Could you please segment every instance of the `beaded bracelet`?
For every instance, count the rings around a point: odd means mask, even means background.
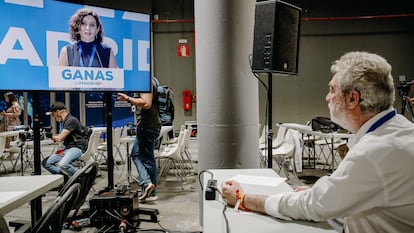
[[[235,209],[237,209],[245,211],[249,211],[243,204],[245,196],[245,193],[240,193],[240,190],[237,189],[235,194],[237,201],[235,207]]]

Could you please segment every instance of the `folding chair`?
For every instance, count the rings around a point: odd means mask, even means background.
[[[184,164],[181,153],[182,153],[182,149],[185,135],[187,133],[187,129],[182,130],[184,131],[180,131],[178,138],[177,143],[168,147],[163,151],[162,151],[156,155],[156,159],[158,162],[159,171],[158,176],[158,180],[160,181],[162,177],[166,175],[170,170],[173,170],[176,177],[180,183],[183,190],[184,188],[183,184],[186,180],[186,176]]]
[[[80,165],[83,166],[89,161],[92,159],[96,161],[95,155],[97,154],[97,149],[99,142],[101,133],[103,132],[99,131],[93,131],[89,139],[88,144],[87,150],[81,155],[77,161],[78,161],[82,164]]]
[[[81,186],[78,182],[69,187],[69,189],[56,198],[54,202],[50,204],[50,205],[46,211],[32,229],[31,233],[61,233],[63,225],[69,214],[77,202],[81,191]]]
[[[98,169],[98,163],[94,161],[89,161],[85,166],[80,169],[72,176],[70,178],[65,184],[61,190],[59,191],[58,196],[61,196],[69,190],[71,186],[77,183],[81,185],[79,196],[76,202],[73,207],[74,213],[69,217],[67,222],[72,225],[72,221],[76,216],[81,207],[85,201],[93,185],[97,175]]]
[[[121,127],[117,127],[112,130],[112,143],[113,149],[115,153],[113,153],[116,168],[118,168],[118,163],[125,164],[125,160],[122,156],[122,155],[120,151],[121,141],[121,133],[122,129]],[[107,153],[108,148],[107,147],[107,142],[103,142],[97,146],[97,150],[96,159],[99,162],[103,161],[102,160],[106,161],[107,157],[106,153]],[[120,156],[120,161],[118,162],[115,160],[118,155]]]
[[[279,169],[279,174],[283,169],[283,171],[288,179],[289,177],[289,166],[292,166],[292,171],[296,179],[298,180],[298,177],[296,173],[296,167],[294,159],[294,156],[295,144],[293,136],[294,130],[290,129],[289,129],[284,136],[282,143],[275,149],[272,149],[272,157],[274,162],[278,165]],[[267,148],[261,150],[261,155],[263,158],[263,160],[267,159],[268,150],[267,151]],[[281,128],[286,128],[282,126],[279,126],[279,130]],[[282,132],[284,132],[283,129]]]
[[[9,227],[7,223],[7,222],[4,217],[0,214],[0,232],[3,233],[7,233],[11,232],[9,231]]]
[[[286,127],[280,126],[279,126],[277,134],[277,136],[273,139],[272,144],[272,149],[276,149],[283,144],[286,133]],[[261,167],[266,167],[267,165],[267,156],[263,156],[263,152],[268,149],[267,141],[266,140],[264,144],[259,144],[259,148],[260,160]],[[266,154],[268,153],[266,152],[265,152]]]

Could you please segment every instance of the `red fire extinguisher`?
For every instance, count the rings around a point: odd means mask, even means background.
[[[185,111],[189,111],[191,110],[192,98],[191,91],[189,90],[183,90],[182,94],[183,96],[183,107]]]

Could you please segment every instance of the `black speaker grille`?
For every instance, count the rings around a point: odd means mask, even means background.
[[[299,37],[300,31],[300,21],[301,9],[290,4],[280,1],[266,1],[256,3],[253,54],[252,68],[253,72],[267,72],[289,74],[297,74],[298,70]]]

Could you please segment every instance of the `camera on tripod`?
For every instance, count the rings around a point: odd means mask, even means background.
[[[28,128],[26,128],[23,132],[19,132],[19,140],[20,142],[24,142],[33,140],[33,132]]]
[[[414,80],[408,82],[406,81],[400,81],[400,85],[398,87],[397,85],[397,89],[399,90],[399,95],[402,97],[408,96],[408,92],[411,90],[411,86],[414,84]]]
[[[26,144],[25,143],[26,141],[30,141],[33,140],[33,132],[29,130],[31,129],[28,126],[24,131],[20,132],[19,133],[17,147],[21,147]]]
[[[400,85],[396,87],[399,92],[399,94],[402,99],[402,105],[400,114],[405,115],[406,109],[408,109],[409,110],[411,114],[411,117],[414,121],[414,113],[411,104],[407,102],[411,99],[410,98],[408,94],[412,89],[414,84],[414,80],[409,81],[407,82],[405,76],[400,76]]]

